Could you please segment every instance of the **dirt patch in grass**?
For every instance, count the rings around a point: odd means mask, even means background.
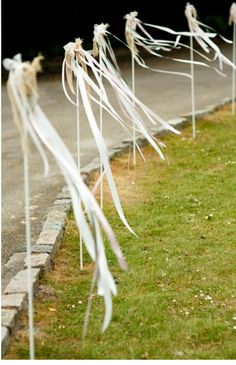
[[[85,269],[81,273],[79,269],[79,246],[78,233],[72,216],[68,224],[65,243],[56,258],[54,271],[43,278],[41,284],[49,295],[37,294],[35,302],[36,358],[41,359],[236,359],[236,290],[235,286],[236,238],[236,151],[236,122],[228,106],[197,123],[197,137],[193,142],[190,127],[185,129],[180,136],[167,135],[163,139],[167,146],[165,162],[160,161],[149,145],[143,149],[147,164],[138,158],[136,169],[128,168],[128,154],[112,162],[112,168],[128,222],[139,237],[132,236],[123,226],[114,209],[105,183],[105,212],[117,235],[129,267],[128,272],[120,272],[111,250],[107,249],[108,262],[117,283],[118,295],[114,300],[112,323],[102,336],[100,331],[104,312],[103,301],[95,293],[93,297],[91,319],[88,336],[84,344],[81,343],[82,327],[93,268],[88,255],[84,255]],[[28,344],[26,334],[27,319],[25,315],[22,335],[16,335],[7,358],[28,358]]]

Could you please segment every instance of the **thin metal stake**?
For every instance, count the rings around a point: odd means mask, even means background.
[[[100,161],[100,175],[102,176],[100,186],[100,206],[102,210],[103,208],[103,177],[102,175],[103,171],[103,167],[101,159]],[[103,111],[102,102],[102,98],[100,95],[100,105],[99,126],[101,134],[103,134]],[[101,69],[102,61],[101,55],[101,51],[99,48],[99,55],[100,73],[100,81],[102,84],[102,73]]]
[[[29,177],[29,169],[28,152],[24,150],[24,164],[24,193],[25,213],[26,235],[26,240],[27,262],[27,275],[28,297],[28,306],[29,328],[29,340],[30,358],[31,360],[35,359],[34,331],[33,308],[33,293],[32,274],[31,251],[31,233],[30,210],[30,200]],[[27,135],[26,128],[25,130],[25,135]]]
[[[234,68],[232,68],[232,115],[235,115],[235,91],[236,77],[235,79],[236,72]],[[233,24],[233,63],[236,67],[236,24],[234,21]]]
[[[195,88],[194,71],[194,67],[193,60],[194,62],[193,49],[193,36],[190,36],[190,51],[191,69],[191,77],[192,75],[191,82],[191,91],[192,109],[192,135],[194,139],[196,136],[196,131],[195,114]]]
[[[78,79],[76,77],[76,113],[77,131],[77,164],[79,172],[80,172],[81,166],[81,162],[80,143],[80,99],[78,83]],[[79,234],[80,238],[80,270],[83,270],[83,245],[81,233]]]
[[[131,51],[131,60],[132,78],[132,91],[135,96],[135,60],[133,52],[133,48]],[[136,166],[136,133],[135,122],[133,122],[133,165]],[[135,104],[134,100],[133,99],[133,104]]]

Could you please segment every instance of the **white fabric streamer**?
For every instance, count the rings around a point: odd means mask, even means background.
[[[208,32],[203,30],[201,27],[202,26],[208,29],[213,29],[197,20],[197,12],[195,8],[192,4],[188,3],[186,5],[185,11],[185,15],[187,19],[189,28],[195,39],[201,47],[206,53],[209,53],[211,49],[215,52],[214,60],[218,59],[219,61],[219,67],[222,72],[223,68],[223,63],[235,69],[236,67],[227,57],[223,55],[218,46],[210,39],[211,37]],[[229,43],[233,42],[229,41],[222,37],[223,39]]]
[[[107,38],[107,30],[108,24],[95,25],[94,36],[94,44],[93,51],[95,55],[100,52],[100,62],[98,62],[90,52],[83,49],[81,39],[77,38],[75,43],[71,42],[64,47],[65,51],[65,57],[62,69],[62,83],[65,94],[71,103],[76,104],[70,96],[67,90],[65,76],[71,93],[74,93],[73,81],[73,77],[78,80],[78,84],[80,89],[80,93],[89,124],[97,146],[114,203],[117,211],[124,225],[133,233],[124,215],[117,190],[114,181],[109,163],[108,153],[105,143],[95,119],[91,104],[91,100],[106,110],[126,131],[130,135],[131,124],[127,124],[127,119],[132,123],[134,122],[137,131],[143,134],[155,149],[163,160],[164,156],[161,150],[162,144],[155,141],[144,125],[140,112],[144,113],[152,124],[160,123],[176,134],[180,133],[147,107],[139,100],[136,98],[120,76],[114,53]],[[104,85],[101,81],[101,74],[104,81],[108,81],[113,88],[125,117],[122,117],[120,112],[116,111],[115,107],[111,103],[109,99]],[[86,67],[89,67],[92,72],[93,77],[89,76]],[[113,61],[111,62],[108,57]],[[140,150],[139,146],[136,147]]]
[[[209,62],[214,62],[218,57],[222,61],[220,65],[222,66],[223,62],[229,66],[234,68],[234,66],[230,60],[225,56],[221,52],[219,48],[211,39],[216,37],[218,35],[221,39],[227,43],[232,44],[232,41],[229,40],[216,33],[216,31],[210,27],[200,22],[191,15],[191,9],[187,9],[186,13],[189,18],[193,18],[190,20],[191,28],[193,23],[195,31],[194,32],[192,28],[188,33],[187,31],[178,32],[166,27],[162,26],[155,25],[148,23],[142,23],[149,27],[163,31],[173,35],[182,37],[185,36],[190,37],[192,36],[199,41],[202,48],[208,55],[212,49],[215,53],[213,57],[214,58],[210,58],[204,54],[194,49],[193,48],[193,52],[199,55],[205,60]],[[213,67],[216,72],[222,76],[226,76],[222,71],[223,68],[220,67],[220,69]],[[180,42],[180,38],[177,38],[178,42],[177,45],[186,48],[191,48],[185,44]],[[209,29],[214,32],[207,32],[201,29],[200,25],[206,27],[204,28]],[[201,66],[205,66],[209,67],[210,66],[204,63]],[[194,64],[198,65],[198,62],[194,61]],[[187,61],[187,63],[191,63],[191,61]],[[193,11],[194,15],[195,13],[194,9]],[[200,28],[200,34],[198,32]],[[187,4],[186,9],[189,4]]]
[[[145,61],[143,59],[139,54],[138,47],[140,47],[152,55],[161,58],[165,58],[170,59],[176,62],[187,63],[191,63],[190,60],[181,59],[169,57],[160,53],[160,51],[170,52],[173,49],[177,49],[181,47],[189,48],[189,47],[180,42],[180,35],[174,32],[174,30],[172,34],[176,35],[176,40],[162,40],[153,38],[149,32],[145,28],[145,24],[141,20],[137,18],[139,12],[133,11],[123,17],[126,19],[125,32],[126,40],[129,47],[134,57],[136,62],[142,67],[156,72],[169,74],[173,74],[186,77],[191,78],[191,74],[173,71],[169,71],[158,69],[152,68],[146,65]],[[202,62],[196,62],[195,60],[194,64],[201,66],[210,67]],[[167,31],[172,32],[171,28],[160,27],[162,31]]]
[[[105,232],[109,240],[112,249],[122,269],[126,269],[126,264],[120,248],[113,231],[103,213],[97,203],[94,197],[82,180],[80,173],[72,156],[62,140],[41,109],[38,104],[38,96],[36,86],[36,73],[39,69],[35,66],[40,64],[38,56],[32,63],[24,62],[14,59],[12,60],[8,59],[4,60],[4,65],[9,71],[8,87],[15,119],[17,115],[17,122],[25,125],[29,134],[34,136],[33,141],[37,141],[36,148],[40,143],[43,152],[42,144],[52,153],[67,183],[71,196],[74,214],[77,226],[81,233],[83,241],[90,256],[97,264],[98,268],[97,282],[98,288],[98,293],[104,297],[105,305],[105,314],[102,331],[106,329],[111,319],[112,311],[112,294],[117,295],[116,286],[107,264],[101,230]],[[41,154],[45,163],[46,156]]]

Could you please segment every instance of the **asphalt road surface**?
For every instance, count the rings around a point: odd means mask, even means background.
[[[2,262],[5,263],[11,255],[25,247],[25,239],[23,181],[23,162],[18,131],[14,125],[5,86],[3,84],[2,93]],[[136,66],[136,94],[144,103],[166,120],[177,117],[181,114],[191,111],[191,103],[190,82],[188,78],[151,72]],[[64,96],[61,84],[60,75],[55,76],[44,76],[39,79],[39,89],[41,97],[39,102],[49,119],[57,129],[72,153],[76,156],[76,132],[75,109]],[[30,175],[32,234],[33,243],[41,229],[41,222],[49,205],[54,201],[64,183],[63,179],[54,162],[50,158],[50,176],[43,179],[43,167],[37,152],[32,146],[30,156]],[[231,69],[225,66],[226,77],[222,77],[212,70],[204,67],[195,67],[196,91],[196,109],[198,110],[212,104],[219,103],[223,98],[231,96]],[[85,117],[82,110],[81,115],[81,152],[82,166],[84,166],[97,156],[95,144]],[[104,135],[108,148],[114,147],[127,137],[122,128],[104,112]],[[167,70],[182,71],[188,71],[189,66],[166,60],[155,59],[151,58],[148,63],[152,66]],[[130,85],[130,59],[122,60],[120,65],[126,82]],[[231,58],[232,46],[224,46],[223,50],[225,55]],[[4,269],[2,287],[6,285],[8,279],[4,277]],[[190,56],[181,52],[180,57]],[[98,117],[98,109],[95,113]]]

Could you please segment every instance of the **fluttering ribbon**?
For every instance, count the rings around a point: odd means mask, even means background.
[[[138,12],[134,11],[125,15],[123,19],[126,19],[125,29],[125,33],[126,41],[134,57],[136,62],[142,67],[156,72],[169,74],[173,74],[186,77],[191,78],[191,75],[187,73],[158,69],[148,66],[140,55],[138,47],[140,47],[152,55],[161,58],[169,59],[176,62],[187,63],[191,63],[191,60],[180,59],[172,57],[169,57],[160,53],[160,51],[169,52],[174,49],[178,49],[181,47],[189,48],[188,46],[180,42],[180,35],[174,32],[174,30],[172,34],[176,35],[176,40],[165,40],[157,39],[153,38],[151,34],[145,28],[145,24],[138,17]],[[155,27],[164,31],[168,30],[170,34],[172,31],[170,28],[160,27],[153,25],[151,26]],[[210,67],[202,62],[194,61],[194,64],[201,66]]]
[[[87,52],[83,50],[81,40],[77,39],[75,43],[71,42],[64,47],[65,51],[65,58],[63,62],[62,81],[63,87],[65,94],[70,101],[75,104],[68,94],[65,84],[65,73],[64,70],[70,68],[70,74],[67,70],[66,75],[74,75],[78,81],[78,85],[89,124],[94,137],[97,148],[104,168],[108,183],[115,206],[120,217],[125,226],[134,234],[134,232],[125,218],[111,170],[109,162],[108,152],[102,135],[99,129],[90,103],[90,98],[100,105],[100,100],[98,100],[91,95],[90,90],[88,93],[88,86],[99,95],[101,95],[100,86],[104,89],[100,82],[98,73],[96,73],[99,83],[99,88],[90,77],[84,67],[81,66],[81,62],[89,66],[86,57],[90,56],[93,60],[93,57]],[[70,82],[68,82],[71,92],[73,92],[73,87],[71,87]],[[70,58],[68,57],[68,53],[70,53]],[[67,62],[69,58],[70,64]],[[80,59],[80,63],[76,60]]]
[[[212,28],[197,20],[197,12],[195,8],[192,4],[188,3],[187,2],[185,9],[185,15],[187,19],[188,25],[191,33],[194,37],[197,42],[206,53],[209,53],[210,51],[211,50],[215,52],[214,60],[218,59],[219,63],[219,67],[222,72],[223,68],[223,63],[224,63],[231,67],[235,69],[236,67],[227,57],[223,55],[220,49],[210,38],[212,37],[211,33],[207,33],[209,32],[203,30],[202,27],[204,27],[207,29],[211,29],[212,31]],[[228,43],[232,43],[232,42],[221,36],[221,37],[224,41]]]
[[[20,129],[24,126],[38,149],[48,172],[48,162],[43,148],[48,149],[52,154],[64,177],[69,189],[71,197],[73,210],[77,226],[82,235],[83,241],[91,258],[96,264],[96,279],[98,290],[98,294],[104,296],[105,306],[105,314],[102,329],[103,332],[108,326],[112,315],[112,296],[117,294],[116,285],[108,266],[105,251],[102,235],[102,231],[106,234],[110,243],[112,249],[122,269],[126,269],[126,264],[122,253],[114,233],[105,216],[98,205],[93,195],[83,181],[75,162],[71,154],[62,140],[38,104],[38,98],[36,78],[36,74],[39,70],[41,57],[36,57],[32,63],[26,62],[21,62],[21,58],[18,54],[14,59],[5,59],[3,63],[5,67],[9,72],[8,87],[14,117]]]
[[[7,83],[7,90],[11,103],[14,121],[19,130],[23,157],[24,188],[24,201],[25,223],[26,258],[27,266],[27,281],[28,305],[29,349],[29,356],[32,361],[35,357],[34,325],[33,293],[32,270],[32,259],[31,255],[32,249],[31,224],[30,215],[30,191],[29,168],[29,151],[28,136],[30,135],[34,141],[43,160],[46,174],[48,171],[48,165],[46,156],[38,139],[37,136],[32,129],[27,130],[26,124],[19,114],[14,94],[10,85],[9,80]],[[35,73],[41,69],[40,64],[41,56],[38,56],[33,62],[29,70],[27,79],[24,84],[24,94],[35,100],[38,96],[36,79],[35,78]],[[22,62],[20,53],[18,54],[12,59],[4,59],[3,64],[9,71],[19,67]],[[33,86],[34,93],[30,94],[30,82]],[[19,84],[20,80],[16,78],[15,81]]]
[[[142,133],[157,152],[163,160],[164,155],[161,149],[164,145],[155,139],[147,129],[141,115],[142,112],[153,125],[160,123],[168,129],[177,134],[181,133],[173,127],[152,111],[137,98],[133,94],[120,75],[115,56],[107,36],[107,24],[95,25],[94,34],[94,44],[93,51],[96,56],[99,49],[101,63],[96,60],[91,51],[87,51],[83,49],[81,40],[77,39],[74,43],[70,42],[64,47],[65,51],[65,56],[62,69],[62,83],[65,94],[70,102],[76,105],[67,91],[66,82],[66,77],[69,71],[65,72],[66,68],[70,69],[70,74],[77,80],[86,115],[98,149],[110,190],[117,212],[125,226],[133,233],[124,215],[123,211],[110,167],[108,153],[105,142],[97,124],[92,108],[91,101],[103,107],[126,131],[130,136],[131,123],[134,122],[138,132]],[[108,81],[115,93],[124,117],[116,108],[109,99],[105,87],[100,78],[101,74],[104,81]],[[91,76],[87,73],[81,65],[82,61],[92,72]],[[73,94],[73,89],[68,81],[69,88]],[[78,54],[81,61],[77,61]],[[88,92],[88,85],[92,91]],[[66,55],[70,52],[70,58]],[[137,144],[137,148],[141,151]]]
[[[217,36],[217,33],[211,28],[197,20],[197,12],[193,5],[187,3],[185,10],[185,14],[188,22],[189,28],[189,32],[176,32],[170,28],[141,22],[141,20],[137,18],[138,12],[131,12],[125,16],[126,22],[125,31],[126,41],[136,62],[144,68],[157,72],[173,74],[185,76],[191,79],[192,111],[192,123],[193,137],[195,137],[195,110],[194,75],[194,65],[209,67],[211,66],[203,62],[194,61],[193,54],[196,53],[201,56],[204,60],[211,62],[217,59],[219,60],[219,68],[213,67],[216,72],[223,76],[223,63],[224,63],[230,66],[235,70],[235,65],[226,57],[222,53],[219,48],[211,39]],[[141,47],[153,56],[162,57],[175,61],[185,63],[189,63],[191,67],[191,74],[187,73],[168,71],[148,67],[143,59],[141,58],[137,47]],[[179,48],[182,47],[190,49],[190,59],[188,60],[168,57],[160,53],[160,51],[170,52],[173,49]],[[172,35],[176,37],[175,41],[165,40],[161,40],[153,38],[146,28],[147,27],[154,28]],[[193,48],[193,39],[194,37],[204,51],[208,54],[213,50],[215,54],[213,59],[198,51]],[[190,38],[190,46],[180,42],[182,36],[186,36]],[[220,35],[219,35],[226,43],[233,43]],[[202,27],[206,27],[207,31],[203,30]],[[134,51],[134,46],[136,47]]]
[[[150,109],[134,95],[131,90],[122,78],[120,74],[115,55],[112,48],[108,36],[110,33],[106,29],[102,29],[103,39],[99,46],[99,52],[100,50],[102,60],[101,69],[103,76],[110,84],[115,92],[120,106],[123,113],[131,122],[135,122],[136,130],[145,136],[149,142],[155,149],[163,160],[164,156],[161,150],[163,144],[154,139],[145,126],[141,113],[143,113],[148,120],[153,124],[162,124],[167,129],[178,135],[180,132],[166,122],[159,116]],[[96,39],[100,39],[101,36],[100,31],[101,30],[100,26],[95,26],[94,33]],[[129,128],[131,128],[120,114],[117,113],[125,125]],[[98,64],[94,59],[94,64],[97,68]]]
[[[186,48],[191,48],[184,43],[180,43],[181,37],[194,37],[201,47],[206,54],[203,53],[193,48],[193,52],[199,55],[205,60],[209,62],[214,62],[218,57],[219,61],[220,69],[213,67],[214,70],[221,75],[224,76],[222,72],[224,63],[231,67],[235,67],[232,63],[227,57],[223,55],[218,46],[211,40],[217,36],[219,36],[223,41],[227,43],[232,44],[232,42],[219,34],[212,28],[201,22],[197,20],[196,15],[196,10],[193,5],[187,3],[185,10],[185,15],[187,19],[189,27],[189,31],[174,31],[173,29],[163,26],[156,25],[148,23],[142,23],[142,25],[162,31],[170,34],[177,37],[175,42],[176,46],[180,46]],[[213,58],[209,58],[209,57],[205,55],[210,53],[210,50],[214,51],[215,53]],[[202,66],[209,66],[205,62]],[[207,31],[201,28],[202,25]],[[182,60],[172,58],[175,60],[181,61]],[[195,60],[193,64],[197,64]],[[188,64],[190,62],[192,61],[187,61]],[[182,62],[186,62],[184,59]]]

